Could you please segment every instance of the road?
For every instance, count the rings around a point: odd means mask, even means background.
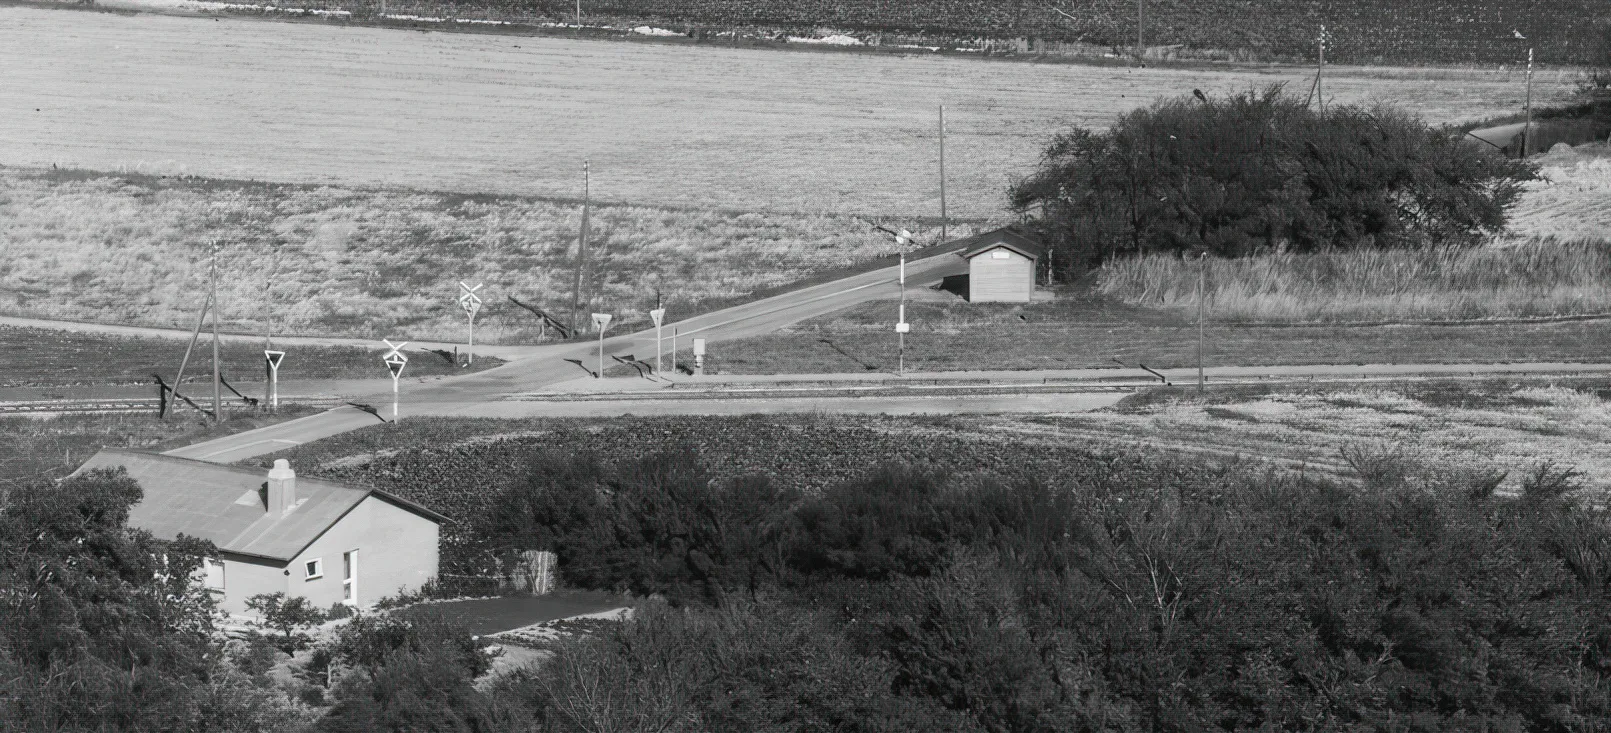
[[[399,388],[404,415],[462,415],[475,411],[538,414],[540,402],[523,408],[482,406],[512,395],[535,392],[546,386],[589,374],[598,367],[600,344],[568,343],[535,347],[509,363],[483,372]],[[693,338],[703,338],[712,343],[764,334],[791,324],[873,300],[899,297],[899,268],[888,267],[663,325],[661,331],[669,350],[672,333],[676,331],[681,346]],[[323,413],[167,452],[171,455],[225,463],[273,452],[377,423],[376,416],[351,407],[342,407]],[[967,271],[967,262],[954,254],[944,253],[906,263],[908,287],[923,287]],[[602,345],[606,367],[615,363],[610,355],[653,358],[656,334],[651,329],[605,338]],[[391,395],[383,393],[353,400],[373,405],[389,417]]]

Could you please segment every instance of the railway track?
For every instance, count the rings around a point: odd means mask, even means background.
[[[153,398],[100,398],[37,400],[0,402],[0,416],[31,415],[49,416],[63,414],[157,413],[160,400]],[[325,407],[332,407],[342,404],[347,400],[340,398],[308,398],[295,400],[295,404]],[[181,404],[176,407],[170,404],[170,412],[193,412],[192,408]],[[244,405],[231,402],[230,407],[237,409],[246,409]],[[288,403],[292,400],[281,400]]]

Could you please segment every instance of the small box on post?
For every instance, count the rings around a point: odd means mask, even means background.
[[[693,371],[695,376],[702,376],[704,372],[705,348],[706,339],[702,338],[694,338],[693,343],[694,367]]]

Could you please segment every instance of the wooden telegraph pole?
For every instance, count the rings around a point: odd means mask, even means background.
[[[220,385],[221,379],[219,337],[219,310],[217,299],[217,281],[218,275],[217,264],[218,244],[215,239],[212,244],[212,254],[209,298],[212,304],[213,346],[212,352],[213,370],[213,403],[215,424],[223,419]]]
[[[1144,0],[1137,0],[1137,46],[1136,51],[1138,59],[1143,59],[1145,47],[1143,40],[1143,8]]]
[[[946,205],[945,154],[945,128],[944,107],[942,103],[939,107],[939,165],[940,187],[940,200],[942,219],[942,230],[941,243],[948,242],[948,219]]]
[[[1205,286],[1206,276],[1206,251],[1200,257],[1198,292],[1198,341],[1197,346],[1198,378],[1198,391],[1199,395],[1203,394],[1205,381],[1204,372],[1204,303],[1206,292]]]
[[[581,223],[579,228],[577,261],[573,289],[573,304],[571,320],[571,334],[577,333],[581,303],[581,292],[586,256],[586,244],[588,229],[590,186],[590,166],[589,161],[584,161],[584,200]]]

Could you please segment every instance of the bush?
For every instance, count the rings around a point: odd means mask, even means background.
[[[291,655],[306,646],[310,638],[305,631],[326,621],[326,615],[303,597],[288,597],[283,591],[270,594],[258,594],[247,599],[246,608],[260,613],[262,625],[278,633],[275,643],[280,650]]]
[[[505,707],[475,689],[473,681],[490,669],[492,658],[481,641],[471,636],[464,628],[432,613],[398,613],[382,616],[359,616],[342,628],[330,652],[331,659],[349,670],[332,689],[334,704],[318,724],[323,731],[411,730],[483,730],[510,725]]]
[[[1037,224],[1076,276],[1084,268],[1121,253],[1173,252],[1241,256],[1262,248],[1310,251],[1333,247],[1406,246],[1468,242],[1504,227],[1506,209],[1519,197],[1522,182],[1537,177],[1533,166],[1476,150],[1394,108],[1329,107],[1322,114],[1277,85],[1216,100],[1189,96],[1160,101],[1124,116],[1105,133],[1076,128],[1053,139],[1038,169],[1010,190],[1011,204],[1020,209],[1042,208]]]

